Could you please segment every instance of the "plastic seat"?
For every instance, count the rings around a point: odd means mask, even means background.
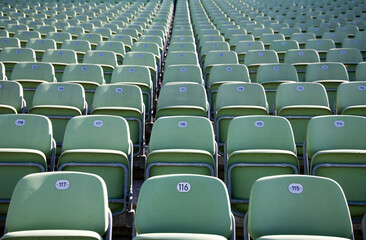
[[[15,81],[21,84],[22,86],[24,98],[27,104],[26,109],[27,111],[32,107],[33,97],[37,87],[42,83],[49,82],[54,82],[56,81],[54,69],[52,65],[48,63],[30,62],[20,62],[15,64],[10,80]]]
[[[20,40],[18,38],[14,37],[0,37],[0,48],[1,50],[6,47],[12,47],[19,48],[21,47],[20,42]]]
[[[354,187],[355,185],[362,184],[365,180],[364,168],[365,164],[365,148],[364,144],[365,140],[366,118],[359,116],[354,116],[338,115],[336,116],[321,116],[313,118],[309,122],[306,143],[307,156],[305,160],[310,162],[310,174],[320,176],[328,177],[338,182],[343,189],[349,205],[352,218],[359,219],[363,217],[366,211],[365,200],[365,191],[359,189]],[[365,230],[363,225],[363,231]]]
[[[213,66],[217,64],[239,64],[238,57],[237,53],[233,51],[210,51],[207,55],[204,62],[202,66],[201,66],[203,70],[205,82],[209,80],[210,71]]]
[[[366,82],[359,81],[357,82],[349,82],[343,83],[339,85],[337,90],[336,107],[337,113],[343,115],[353,115],[366,116],[366,100],[365,96],[366,92]]]
[[[233,82],[251,82],[249,75],[248,69],[245,65],[237,64],[216,64],[211,69],[209,81],[207,83],[208,93],[208,97],[210,105],[210,112],[213,117],[216,101],[216,97],[218,89],[221,85],[226,83]]]
[[[162,49],[164,48],[164,44],[163,40],[160,36],[152,35],[144,35],[146,34],[142,35],[139,39],[139,42],[150,42],[155,43],[160,47],[158,48]]]
[[[342,43],[342,47],[345,48],[355,48],[360,50],[364,60],[366,59],[366,39],[362,38],[354,38],[352,39],[345,39]]]
[[[230,49],[230,47],[228,43],[226,42],[220,42],[222,41],[214,42],[209,41],[200,44],[201,48],[200,53],[200,64],[203,65],[204,65],[205,59],[207,55],[210,51],[229,51]]]
[[[72,40],[72,37],[70,33],[64,32],[48,32],[46,38],[48,39],[52,39],[56,41],[57,47],[59,49],[60,49],[62,45],[65,40]]]
[[[325,63],[309,64],[306,69],[305,78],[305,82],[317,82],[323,84],[327,91],[330,106],[333,112],[335,109],[335,105],[334,105],[336,97],[336,92],[339,85],[340,84],[349,80],[346,68],[342,63],[326,62]]]
[[[273,50],[249,50],[246,54],[244,59],[244,63],[248,68],[251,80],[254,82],[256,81],[257,70],[260,65],[265,64],[270,64],[279,63],[279,61],[277,53]]]
[[[243,117],[236,117],[231,122],[228,131],[225,156],[225,167],[226,183],[228,187],[232,210],[236,215],[244,216],[248,209],[248,205],[250,195],[250,191],[254,182],[261,177],[267,176],[299,173],[299,163],[296,154],[296,149],[293,135],[290,123],[285,118],[276,116],[247,116]]]
[[[257,71],[257,82],[263,86],[265,90],[269,108],[269,113],[274,113],[275,105],[275,101],[277,88],[280,84],[288,82],[298,82],[298,77],[296,69],[293,65],[285,63],[278,64],[264,64],[260,66]]]
[[[143,95],[143,99],[145,107],[146,119],[147,121],[151,120],[152,110],[153,85],[149,68],[145,66],[127,65],[123,65],[115,68],[112,74],[111,83],[122,83],[126,84],[139,86],[141,90]]]
[[[275,41],[283,41],[285,40],[285,36],[282,34],[278,33],[275,33],[271,34],[265,34],[261,35],[260,40],[261,41],[262,41],[265,47],[265,49],[269,49],[272,42]]]
[[[81,34],[85,33],[85,29],[82,27],[71,26],[69,27],[65,27],[63,30],[63,32],[67,32],[71,34],[73,40],[76,40],[80,34]]]
[[[306,67],[311,63],[319,63],[320,59],[319,55],[317,51],[313,49],[302,49],[298,50],[292,49],[294,50],[288,50],[286,54],[285,55],[285,63],[289,63],[295,66],[296,69],[298,74],[299,80],[300,81],[304,81],[305,74],[306,70]]]
[[[187,51],[192,52],[196,51],[196,47],[195,43],[191,42],[190,43],[178,42],[174,42],[169,45],[169,51]]]
[[[107,50],[93,50],[95,51],[90,51],[86,52],[85,57],[84,55],[83,63],[93,64],[97,64],[101,66],[103,70],[105,82],[110,84],[112,75],[114,68],[118,65],[117,62],[117,57],[115,52]]]
[[[329,49],[334,48],[336,47],[335,43],[332,39],[324,38],[322,39],[309,39],[305,44],[305,49],[313,49],[317,51],[319,55],[321,61],[324,62],[326,59],[326,55]]]
[[[1,172],[0,177],[2,182],[7,182],[0,189],[2,200],[0,206],[0,218],[4,218],[7,213],[8,207],[15,185],[22,177],[31,173],[43,172],[48,170],[47,164],[53,164],[55,155],[55,146],[52,133],[52,126],[50,121],[47,117],[28,114],[0,114],[0,125],[3,133],[0,138],[0,149],[1,155],[0,160],[1,164],[0,171]]]
[[[327,54],[326,61],[329,62],[338,62],[342,63],[346,66],[350,81],[353,81],[355,78],[355,69],[358,63],[362,62],[363,58],[360,50],[359,49],[351,48],[338,48],[334,49],[330,49]]]
[[[125,50],[126,52],[131,51],[133,44],[133,40],[131,36],[122,34],[115,34],[111,36],[110,41],[119,41],[123,43],[125,48]]]
[[[223,36],[221,35],[203,35],[200,40],[199,49],[200,50],[205,43],[208,42],[224,42],[225,40]]]
[[[160,91],[157,107],[157,111],[155,117],[157,119],[164,116],[173,116],[182,115],[195,116],[208,117],[209,105],[207,99],[205,88],[201,84],[191,83],[171,83],[163,86]]]
[[[173,36],[171,37],[171,41],[172,43],[177,42],[185,42],[194,43],[195,41],[194,37],[193,36],[189,36],[177,35],[178,36]]]
[[[227,139],[227,135],[229,126],[231,120],[237,116],[256,115],[268,115],[268,106],[265,94],[264,88],[260,84],[254,83],[242,83],[226,83],[221,85],[218,89],[216,100],[214,121],[216,136],[216,140],[220,148],[221,146],[220,152],[223,152],[223,147]]]
[[[14,36],[20,40],[21,46],[22,47],[26,47],[28,41],[32,39],[41,39],[41,36],[39,32],[35,31],[18,31]]]
[[[307,124],[312,117],[322,115],[331,115],[332,113],[328,102],[328,98],[325,87],[318,83],[311,83],[308,82],[304,83],[285,83],[278,86],[276,97],[276,115],[282,116],[288,119],[291,124],[293,131],[297,148],[298,157],[303,155],[303,145],[306,138]]]
[[[101,35],[103,40],[103,41],[107,41],[112,35],[112,30],[108,28],[103,27],[99,27],[97,28],[93,28],[90,33],[97,33]]]
[[[359,28],[355,25],[349,25],[345,26],[340,26],[335,29],[336,34],[338,32],[343,32],[347,34],[349,38],[350,37],[354,37],[355,33],[359,31]]]
[[[157,67],[160,67],[161,62],[160,64],[162,50],[157,43],[151,42],[141,42],[139,41],[134,44],[131,51],[142,52],[149,52],[154,54],[156,59],[156,63]]]
[[[243,64],[244,62],[245,57],[246,53],[250,50],[265,50],[264,45],[262,41],[256,41],[252,40],[254,41],[238,41],[235,47],[235,51],[238,55],[238,57],[239,63]]]
[[[154,239],[168,240],[173,238],[178,240],[189,239],[203,240],[208,239],[216,240],[235,239],[235,221],[230,211],[229,201],[226,188],[224,184],[219,179],[207,176],[178,174],[176,175],[162,176],[151,178],[145,181],[141,189],[138,201],[135,226],[137,235],[133,240]],[[164,198],[167,204],[162,205],[161,203]]]
[[[89,41],[91,45],[91,49],[94,51],[99,43],[99,42],[103,41],[103,38],[101,34],[97,33],[80,33],[77,39],[80,40],[85,40]]]
[[[310,39],[316,39],[316,37],[314,33],[294,33],[292,34],[290,39],[292,40],[296,40],[299,44],[300,48],[302,48],[302,50],[305,46],[305,43]]]
[[[61,49],[66,49],[73,50],[75,51],[77,55],[77,59],[78,63],[82,63],[86,52],[90,51],[91,49],[91,45],[89,41],[85,40],[64,40],[66,41],[62,44]]]
[[[15,188],[14,193],[9,209],[9,213],[6,224],[8,231],[1,239],[5,240],[26,238],[51,239],[85,239],[92,240],[103,239],[107,240],[111,239],[112,232],[111,227],[112,218],[107,203],[107,190],[104,181],[99,177],[93,174],[64,172],[54,172],[50,173],[38,173],[32,174],[21,179]]]
[[[183,64],[180,65],[170,65],[165,68],[164,73],[162,84],[164,86],[165,84],[177,82],[192,82],[204,85],[201,68],[197,65]]]
[[[84,64],[71,64],[67,65],[64,71],[62,78],[62,82],[68,82],[77,83],[83,86],[85,93],[85,99],[88,106],[89,111],[91,111],[91,107],[93,102],[94,94],[97,87],[105,83],[102,67],[98,65],[94,64],[82,63]]]
[[[53,135],[57,145],[59,154],[62,143],[66,126],[69,120],[75,116],[79,116],[87,113],[87,106],[86,106],[84,89],[81,85],[73,83],[43,83],[38,86],[34,95],[32,107],[29,111],[29,113],[34,114],[44,115],[51,119],[53,130]]]
[[[166,68],[171,65],[175,65],[188,64],[195,65],[199,66],[198,57],[198,56],[196,52],[184,52],[186,51],[178,52],[171,51],[166,55],[165,68]]]
[[[46,49],[42,59],[42,62],[46,62],[52,64],[55,70],[55,74],[57,81],[61,82],[63,73],[66,66],[69,64],[77,63],[77,55],[75,51],[74,50],[66,49]]]
[[[40,62],[46,49],[57,49],[56,44],[56,42],[52,39],[41,39],[33,38],[27,41],[26,48],[32,48],[35,52],[36,56],[36,60]]]
[[[42,38],[46,38],[47,34],[50,32],[57,32],[57,30],[55,26],[47,25],[37,25],[36,27],[35,25],[35,30],[39,32],[40,33]]]
[[[299,49],[299,44],[294,40],[274,40],[270,43],[269,48],[270,49],[276,51],[279,59],[279,62],[282,63],[284,62],[284,57],[287,51],[291,49]]]
[[[16,63],[21,62],[35,62],[36,60],[35,50],[28,48],[7,47],[4,47],[0,53],[0,61],[4,64],[5,68],[5,72],[8,79],[10,79],[13,69]]]
[[[331,179],[311,176],[289,175],[284,176],[273,176],[261,178],[253,184],[250,199],[248,219],[248,228],[250,235],[253,239],[267,240],[284,239],[290,240],[299,239],[309,240],[314,239],[331,239],[338,240],[353,239],[353,232],[351,219],[342,188],[336,182]]]
[[[19,83],[10,81],[0,81],[0,114],[11,114],[24,113],[25,111],[25,107],[26,103],[23,97],[23,88]]]
[[[141,90],[137,85],[115,84],[106,85],[100,86],[96,89],[91,112],[94,115],[111,115],[120,116],[126,119],[129,125],[130,137],[134,147],[134,155],[144,155],[143,149],[145,142],[145,107],[143,103],[143,99]]]
[[[206,118],[194,116],[171,116],[162,118],[156,120],[152,129],[151,137],[149,147],[149,154],[146,161],[145,179],[147,178],[159,175],[188,173],[195,174],[217,176],[218,171],[217,158],[217,147],[214,138],[214,132],[210,121]]]
[[[358,81],[366,81],[366,63],[362,62],[360,63],[356,66],[355,73],[355,80]]]
[[[132,195],[132,177],[131,173],[133,164],[132,159],[133,150],[127,121],[121,117],[116,116],[96,115],[82,116],[71,119],[67,125],[63,142],[63,150],[58,162],[58,171],[77,171],[93,173],[99,175],[106,183],[108,194],[109,206],[113,214],[121,213],[129,210],[129,206]]]
[[[5,29],[9,32],[9,35],[10,37],[14,37],[17,31],[21,31],[21,30],[25,31],[29,31],[29,27],[27,25],[23,24],[8,24]]]

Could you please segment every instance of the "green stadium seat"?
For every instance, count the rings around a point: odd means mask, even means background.
[[[42,58],[42,62],[51,63],[53,66],[55,70],[55,74],[57,81],[61,82],[64,70],[68,64],[73,64],[77,63],[77,55],[75,51],[74,50],[66,49],[47,49],[44,54]]]
[[[330,179],[312,176],[290,175],[283,176],[273,176],[261,178],[253,184],[250,199],[248,219],[248,231],[252,239],[265,240],[285,239],[289,240],[300,239],[308,240],[315,239],[353,239],[353,232],[351,219],[342,188],[334,181]]]
[[[33,49],[27,48],[8,47],[4,47],[0,53],[0,62],[4,63],[5,68],[5,72],[8,79],[10,79],[13,69],[16,63],[21,62],[35,62],[36,60],[35,52]]]
[[[309,39],[305,44],[305,49],[313,49],[317,51],[319,55],[321,62],[325,62],[328,50],[336,47],[334,40],[326,38],[322,38],[324,39]]]
[[[209,239],[216,240],[235,239],[235,221],[230,211],[229,201],[226,187],[219,179],[207,176],[202,176],[186,174],[178,174],[176,175],[162,176],[151,178],[145,181],[141,189],[138,201],[135,226],[137,235],[133,240],[158,239],[164,240],[173,239],[193,239],[200,240]],[[166,204],[161,204],[164,199]]]
[[[337,113],[343,115],[353,115],[366,116],[366,103],[365,99],[366,89],[366,82],[359,81],[357,82],[349,82],[343,83],[339,85],[337,90],[336,107]]]
[[[338,62],[342,63],[346,66],[350,81],[353,81],[355,78],[355,69],[358,63],[362,62],[363,58],[360,50],[359,49],[351,48],[338,48],[334,49],[330,49],[327,54],[326,61],[329,62]]]
[[[89,41],[91,45],[91,49],[94,51],[99,43],[99,42],[103,41],[103,38],[101,34],[97,33],[80,33],[77,39],[80,40],[85,40]]]
[[[170,65],[165,68],[163,78],[162,85],[164,86],[165,84],[177,82],[192,82],[197,83],[202,85],[204,84],[202,74],[201,68],[197,65],[185,64],[180,64],[176,65]]]
[[[82,63],[86,52],[90,51],[91,49],[91,45],[89,41],[85,40],[64,40],[66,41],[62,44],[61,49],[66,49],[73,50],[76,52],[77,56],[77,61],[78,63]]]
[[[11,114],[24,113],[25,109],[26,103],[23,97],[23,88],[19,83],[11,81],[0,81],[0,114]]]
[[[36,56],[36,60],[39,62],[42,60],[44,53],[47,49],[57,49],[57,48],[55,40],[51,39],[47,39],[31,38],[33,39],[28,40],[26,46],[26,48],[32,48],[35,52]]]
[[[248,201],[250,207],[250,191],[254,182],[259,178],[266,176],[289,174],[295,174],[299,173],[299,163],[296,154],[296,149],[292,129],[290,124],[285,118],[276,116],[246,116],[244,117],[236,117],[231,122],[228,131],[225,156],[225,180],[228,187],[232,210],[237,216],[244,216],[248,210]]]
[[[312,117],[322,115],[331,115],[332,113],[328,102],[328,98],[325,87],[319,83],[314,82],[314,83],[307,82],[305,83],[285,83],[278,86],[276,97],[276,115],[282,116],[288,119],[291,124],[293,131],[297,148],[297,156],[303,156],[303,145],[306,138],[307,124]]]
[[[0,125],[3,133],[0,138],[0,149],[1,155],[0,160],[1,164],[0,171],[1,172],[0,177],[2,181],[8,183],[3,185],[0,191],[2,200],[0,206],[0,217],[4,218],[7,213],[8,206],[16,184],[23,176],[33,173],[44,172],[48,170],[47,164],[54,164],[55,156],[55,145],[52,133],[52,125],[49,119],[43,116],[28,114],[2,114],[0,117]]]
[[[248,68],[251,80],[254,82],[256,81],[257,70],[260,65],[265,64],[272,64],[279,63],[277,52],[273,50],[249,50],[246,54],[244,59],[244,63]]]
[[[320,59],[319,55],[317,51],[313,49],[301,49],[295,50],[297,49],[291,49],[293,50],[288,50],[285,55],[285,61],[283,62],[288,63],[294,65],[297,71],[299,79],[299,81],[304,81],[306,69],[307,67],[310,63],[320,63]]]
[[[130,202],[132,195],[132,167],[133,163],[132,158],[133,151],[129,133],[129,129],[127,121],[121,117],[116,116],[96,115],[82,116],[71,119],[67,125],[63,142],[63,150],[58,162],[58,171],[66,171],[89,172],[100,176],[106,183],[108,192],[109,206],[113,214],[116,214],[130,210]]]
[[[101,66],[103,70],[104,78],[106,83],[110,83],[111,81],[112,75],[114,68],[118,65],[117,62],[117,56],[115,52],[108,50],[93,50],[95,51],[90,51],[86,52],[85,57],[84,55],[83,63],[93,64],[97,64]]]
[[[0,48],[1,50],[6,47],[12,47],[19,48],[21,47],[20,42],[20,40],[18,38],[14,37],[0,37]]]
[[[57,47],[59,49],[60,49],[62,45],[65,41],[66,40],[72,40],[72,37],[70,33],[66,32],[48,32],[46,36],[47,39],[52,39],[56,41]]]
[[[15,188],[14,193],[9,209],[9,214],[6,223],[6,227],[8,231],[1,239],[7,240],[24,238],[53,239],[88,239],[92,240],[101,239],[111,239],[112,232],[111,225],[112,219],[107,203],[107,190],[104,181],[99,177],[93,174],[65,172],[54,172],[50,173],[40,173],[32,174],[21,179]]]
[[[279,59],[279,62],[282,63],[284,62],[285,55],[288,50],[293,49],[299,49],[299,45],[297,41],[293,40],[274,40],[270,43],[269,48],[270,49],[276,51]]]
[[[111,84],[100,86],[96,89],[93,101],[91,114],[96,115],[111,115],[120,116],[126,119],[129,125],[130,137],[134,147],[134,155],[144,155],[145,133],[145,107],[143,103],[143,99],[141,89],[135,85],[129,85],[121,83],[122,84]]]

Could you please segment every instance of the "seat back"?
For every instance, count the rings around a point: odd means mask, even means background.
[[[315,237],[319,236],[338,237],[347,239],[351,239],[353,235],[352,224],[345,196],[340,186],[333,180],[326,178],[310,176],[290,175],[285,176],[273,176],[261,178],[254,183],[251,190],[248,219],[248,229],[252,238],[255,239],[269,235],[294,235],[295,239],[297,234],[302,236],[307,235]]]
[[[365,116],[366,98],[365,93],[366,95],[366,82],[359,81],[357,82],[351,82],[343,83],[338,86],[337,93],[337,98],[336,102],[337,104],[337,110],[339,114],[343,114],[360,115]],[[360,111],[356,110],[360,107]]]
[[[115,52],[111,51],[103,50],[93,50],[95,51],[90,51],[86,52],[85,57],[84,55],[83,63],[96,64],[104,65],[108,65],[114,67],[118,66],[117,65],[117,58]]]
[[[98,115],[91,115],[87,116],[78,116],[70,120],[66,128],[63,143],[63,149],[64,151],[76,149],[104,149],[117,150],[129,154],[130,152],[130,141],[129,128],[126,120],[121,117],[116,116]]]
[[[105,233],[108,227],[108,209],[107,190],[104,182],[100,177],[91,174],[70,172],[52,172],[50,173],[32,174],[21,179],[15,188],[9,209],[6,224],[7,229],[10,233],[19,231],[34,230],[86,230],[93,231],[101,235]]]
[[[251,50],[247,52],[244,59],[244,63],[246,66],[262,64],[269,63],[279,63],[279,60],[277,54],[274,50]]]
[[[293,64],[298,63],[315,63],[320,62],[320,58],[318,53],[316,50],[312,49],[299,49],[301,50],[291,49],[293,50],[288,50],[285,55],[285,63],[289,63]]]
[[[341,63],[333,62],[328,62],[324,63],[317,63],[309,64],[306,69],[305,78],[306,83],[307,82],[324,81],[330,80],[329,81],[339,80],[344,81],[348,81],[349,79],[346,67]]]
[[[85,40],[65,40],[65,41],[62,45],[61,49],[69,49],[73,50],[77,52],[81,52],[86,53],[86,52],[91,50],[91,46],[89,41]]]
[[[150,178],[145,181],[141,189],[138,201],[135,226],[137,234],[152,233],[176,233],[207,234],[220,235],[226,238],[229,238],[234,227],[231,223],[229,199],[225,185],[217,178],[204,176],[192,175],[182,175],[176,175],[162,176]]]
[[[67,65],[64,71],[62,78],[62,82],[76,82],[80,83],[85,82],[92,82],[98,84],[103,84],[104,82],[103,70],[100,65],[83,63],[81,64],[71,64]]]
[[[20,40],[18,38],[14,37],[0,37],[0,48],[10,47],[14,47],[18,48],[22,47],[20,45]]]
[[[29,62],[34,62],[36,61],[35,54],[34,50],[29,48],[23,48],[9,47],[5,47],[0,53],[0,61],[4,61],[5,62],[9,61],[24,62],[28,61]]]
[[[312,158],[314,154],[320,151],[327,150],[331,150],[340,149],[344,150],[348,149],[359,150],[365,150],[366,148],[364,143],[366,140],[366,119],[362,117],[356,116],[318,116],[320,117],[315,117],[310,120],[308,125],[307,140],[306,148],[309,158]]]
[[[96,48],[96,50],[101,50],[114,51],[112,52],[118,53],[123,55],[127,52],[125,52],[125,47],[123,43],[124,42],[118,41],[101,41],[103,42],[99,42]]]
[[[126,82],[131,83],[142,84],[150,87],[152,84],[150,72],[148,67],[146,66],[130,65],[122,65],[124,66],[119,66],[115,68],[112,74],[111,83],[117,83]]]
[[[190,116],[174,116],[170,117],[166,117],[157,119],[154,124],[151,134],[151,138],[149,146],[150,151],[160,150],[165,149],[188,149],[205,150],[213,155],[215,152],[215,147],[213,127],[212,126],[207,118],[198,117]]]
[[[58,48],[56,46],[56,42],[52,39],[29,39],[26,46],[27,48],[31,48],[35,50],[41,50],[54,49]]]
[[[166,67],[172,65],[184,64],[199,65],[197,53],[195,52],[189,52],[185,51],[177,52],[172,51],[167,54],[165,65]]]
[[[163,85],[174,82],[194,82],[199,84],[203,84],[203,80],[201,68],[197,65],[184,64],[180,65],[170,65],[165,68],[163,80]]]
[[[49,49],[45,51],[45,52],[42,59],[42,62],[57,63],[63,63],[67,64],[72,63],[77,63],[77,56],[75,51],[74,50],[64,49]]]
[[[146,66],[155,71],[157,71],[157,67],[155,57],[153,53],[147,52],[131,52],[133,51],[126,53],[123,63],[125,65],[131,65]]]
[[[213,66],[210,71],[209,86],[210,86],[216,83],[233,81],[244,82],[249,82],[251,81],[249,75],[248,69],[245,65],[235,64],[219,64]]]
[[[0,113],[20,113],[24,107],[23,92],[23,88],[18,82],[6,81],[0,81],[0,109]],[[7,105],[5,106],[1,106],[2,105]]]
[[[355,64],[359,63],[363,61],[363,58],[361,53],[359,49],[353,48],[337,48],[333,49],[330,49],[327,54],[326,61],[329,62],[338,62],[346,64],[351,64],[351,63]]]
[[[294,66],[290,64],[283,63],[281,64],[266,64],[259,66],[258,70],[257,71],[257,82],[262,84],[266,83],[291,81],[298,82],[298,76],[296,70]]]
[[[49,82],[54,82],[55,80],[55,72],[53,67],[50,63],[38,62],[20,62],[16,64],[15,65],[11,76],[11,80],[33,80]]]

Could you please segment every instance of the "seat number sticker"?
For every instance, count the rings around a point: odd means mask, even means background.
[[[181,193],[189,192],[191,188],[191,185],[189,183],[185,182],[181,182],[177,184],[177,188],[178,192],[183,192]]]
[[[264,122],[262,121],[257,121],[254,123],[255,127],[262,128],[260,127],[264,127]]]
[[[23,119],[19,119],[15,120],[15,125],[18,126],[24,126],[25,124],[25,120]]]
[[[178,127],[183,128],[187,127],[188,125],[189,124],[185,121],[179,121],[178,123]]]
[[[65,190],[69,188],[70,186],[70,184],[68,180],[58,180],[55,184],[55,188],[58,190]]]
[[[340,128],[345,126],[345,122],[341,120],[338,120],[334,122],[334,126],[337,127],[339,127]]]
[[[117,93],[122,93],[123,91],[123,89],[121,88],[116,88],[115,91]]]
[[[289,189],[290,193],[295,194],[301,194],[303,191],[303,186],[301,184],[295,183],[290,184],[288,187],[288,191]]]
[[[299,91],[304,91],[304,86],[297,86],[296,90]]]
[[[93,123],[94,126],[97,127],[102,127],[103,125],[103,121],[99,120],[95,120]]]
[[[365,91],[366,90],[366,86],[364,85],[360,85],[359,87],[358,85],[358,89],[361,91]]]

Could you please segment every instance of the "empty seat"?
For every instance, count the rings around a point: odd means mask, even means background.
[[[102,41],[97,45],[96,50],[104,50],[111,51],[115,52],[117,59],[117,61],[118,65],[122,65],[123,60],[125,53],[126,55],[125,48],[123,42],[117,41]]]
[[[221,148],[220,151],[223,152],[222,150],[227,138],[227,134],[229,126],[231,120],[237,116],[254,115],[264,115],[268,114],[268,106],[265,94],[264,88],[260,84],[254,83],[241,83],[236,82],[232,83],[226,83],[221,85],[218,89],[216,100],[215,110],[214,125],[215,123],[216,140],[218,144]]]
[[[163,176],[151,178],[145,181],[141,189],[138,202],[135,225],[137,236],[133,238],[134,240],[151,239],[194,239],[198,240],[211,239],[216,240],[235,239],[235,221],[230,211],[229,201],[225,185],[218,179],[213,177],[192,175],[175,175]],[[161,204],[164,198],[166,204]]]
[[[102,67],[100,65],[83,63],[84,64],[71,64],[67,65],[64,71],[62,78],[62,82],[68,82],[77,83],[83,86],[85,92],[85,96],[86,102],[88,105],[89,112],[91,109],[95,91],[97,87],[105,83]]]
[[[66,32],[48,32],[46,38],[48,39],[52,39],[56,41],[57,47],[57,48],[61,48],[62,45],[65,40],[71,40],[72,38],[71,34]]]
[[[23,89],[24,98],[27,104],[26,108],[28,112],[28,110],[32,107],[33,97],[37,87],[42,83],[47,82],[56,82],[54,67],[50,63],[30,62],[20,62],[15,64],[10,80],[15,81],[21,84]]]
[[[93,50],[95,51],[90,51],[86,52],[85,57],[84,55],[83,63],[93,64],[97,64],[101,66],[103,70],[104,78],[106,83],[110,83],[111,81],[112,75],[114,68],[118,65],[117,62],[117,56],[115,52],[106,50]]]
[[[319,55],[316,50],[312,49],[302,49],[298,50],[292,49],[294,50],[288,50],[286,54],[285,55],[285,63],[288,63],[294,65],[297,71],[299,79],[299,81],[304,81],[305,73],[307,65],[311,63],[319,63],[320,59]]]
[[[14,193],[9,209],[9,214],[7,218],[6,225],[8,232],[1,239],[35,238],[44,239],[104,239],[111,239],[112,232],[111,227],[111,218],[110,211],[107,204],[107,190],[104,181],[99,177],[93,174],[64,172],[53,172],[51,173],[44,173],[32,174],[21,179],[15,188]]]
[[[355,73],[355,69],[358,63],[362,62],[363,58],[360,50],[359,49],[351,48],[337,48],[333,49],[330,49],[327,54],[326,61],[329,62],[338,62],[342,63],[346,66],[350,81],[352,81],[356,78],[354,77]]]
[[[203,85],[195,83],[173,83],[167,84],[162,87],[160,91],[157,107],[157,111],[155,117],[158,118],[164,116],[171,116],[182,115],[197,116],[208,117],[209,106],[207,98],[205,89]]]
[[[52,39],[39,39],[35,38],[35,39],[29,39],[26,45],[27,48],[32,48],[35,52],[36,56],[36,60],[40,62],[41,61],[45,51],[48,49],[56,49],[56,42]]]
[[[74,83],[43,83],[38,86],[34,95],[32,107],[28,112],[32,114],[37,114],[44,115],[51,119],[52,124],[53,128],[53,134],[56,141],[58,147],[61,147],[65,129],[68,121],[75,116],[79,116],[87,113],[87,108],[85,100],[85,95],[83,87],[81,85]]]
[[[82,63],[86,52],[90,51],[91,50],[91,46],[89,41],[85,40],[65,40],[62,45],[61,48],[62,49],[68,49],[73,50],[75,51],[77,55],[77,59],[78,63]]]
[[[291,126],[285,118],[276,116],[246,116],[234,118],[231,122],[228,131],[225,156],[225,173],[232,209],[234,213],[240,216],[244,216],[248,209],[248,202],[252,185],[258,178],[266,176],[299,173],[299,165],[296,154],[296,148]]]
[[[355,115],[366,116],[366,82],[359,81],[357,82],[346,82],[339,85],[337,91],[336,105],[336,109],[338,114],[347,115]]]
[[[170,65],[165,68],[163,78],[162,85],[164,85],[168,83],[177,82],[192,82],[204,85],[201,68],[198,65],[184,64],[177,65]]]
[[[99,42],[103,41],[102,35],[98,33],[80,33],[77,39],[80,40],[86,40],[90,42],[92,50],[95,50]]]
[[[66,49],[47,49],[44,54],[42,58],[42,62],[46,62],[52,64],[55,70],[55,75],[58,82],[62,82],[62,77],[64,70],[68,64],[73,64],[77,63],[77,55],[75,51],[74,50]]]
[[[329,49],[334,48],[335,48],[335,44],[333,40],[331,39],[324,38],[322,39],[310,39],[306,42],[305,47],[305,49],[313,49],[317,51],[319,55],[321,61],[324,62],[326,59],[326,55]]]
[[[21,47],[25,47],[30,39],[41,39],[41,36],[39,32],[35,31],[18,31],[15,35],[15,37],[19,39],[21,44]]]
[[[0,81],[0,114],[11,114],[24,113],[25,109],[26,103],[23,97],[23,87],[19,83],[10,81]]]
[[[358,81],[366,81],[366,63],[364,62],[359,63],[356,67],[355,72],[355,80]]]
[[[129,85],[121,83],[122,84],[112,84],[99,86],[95,92],[92,108],[92,114],[97,115],[113,115],[120,116],[126,119],[129,125],[130,135],[131,140],[134,146],[134,155],[142,155],[144,154],[143,150],[145,142],[145,107],[143,103],[143,99],[141,89],[135,85]]]
[[[6,183],[1,187],[0,192],[2,200],[0,206],[0,217],[2,218],[6,215],[8,207],[15,185],[22,177],[31,173],[43,172],[48,170],[47,165],[49,164],[53,165],[55,157],[55,145],[52,133],[52,125],[49,119],[43,116],[28,114],[2,114],[0,117],[0,125],[2,130],[2,134],[0,138],[0,149],[1,155],[0,160],[1,164],[0,171],[0,178],[2,182]]]
[[[0,61],[4,64],[5,68],[5,72],[8,79],[10,79],[13,69],[16,63],[21,62],[35,62],[36,60],[36,56],[34,50],[29,48],[28,48],[27,48],[5,47],[0,53]]]
[[[270,113],[274,113],[275,105],[275,101],[277,88],[280,84],[288,82],[298,82],[298,76],[295,67],[291,64],[283,63],[278,64],[264,64],[260,66],[257,71],[257,82],[263,86],[265,90]]]
[[[316,39],[316,37],[314,33],[293,33],[291,36],[291,40],[296,40],[299,44],[300,48],[304,48],[305,47],[305,43],[310,39]]]
[[[335,110],[335,106],[336,92],[339,85],[344,82],[348,82],[348,76],[347,71],[345,67],[342,63],[327,62],[323,63],[319,63],[309,64],[306,69],[305,78],[305,82],[316,82],[320,83],[324,85],[327,91],[330,106],[333,112]]]
[[[204,62],[202,66],[201,65],[204,75],[204,79],[207,81],[209,79],[210,71],[213,66],[217,64],[239,64],[238,59],[237,53],[233,51],[210,51],[207,55]]]
[[[354,187],[365,182],[365,143],[366,118],[359,116],[354,116],[336,115],[334,116],[323,116],[315,117],[309,121],[306,143],[307,160],[310,161],[310,173],[313,175],[328,177],[338,182],[343,189],[349,205],[352,218],[358,219],[362,218],[366,211],[365,200],[366,195],[364,190]]]
[[[182,51],[178,52],[174,51],[169,51],[166,57],[165,63],[165,67],[172,65],[176,65],[187,64],[195,65],[199,66],[198,56],[196,52],[192,52]]]
[[[251,50],[246,53],[244,60],[244,63],[248,68],[251,80],[254,82],[256,81],[257,70],[260,65],[265,64],[272,64],[279,63],[279,61],[277,53],[273,50]]]
[[[314,116],[323,115],[331,115],[332,113],[328,101],[326,90],[320,83],[311,83],[308,82],[304,83],[285,83],[278,86],[276,97],[276,114],[287,118],[291,124],[294,133],[295,141],[297,148],[297,153],[300,157],[303,155],[303,145],[305,141],[308,121]]]
[[[366,60],[366,39],[364,38],[356,38],[352,39],[346,38],[342,43],[342,47],[345,48],[355,48],[360,50],[364,60],[365,58]]]
[[[147,178],[158,175],[174,174],[181,173],[186,173],[217,176],[218,172],[217,157],[217,149],[214,137],[214,133],[212,125],[207,118],[191,116],[172,116],[157,119],[154,124],[152,130],[149,147],[149,154],[146,161],[145,177]]]
[[[270,49],[275,50],[277,53],[279,60],[280,64],[284,62],[284,57],[287,51],[291,49],[299,49],[299,45],[297,41],[293,40],[274,40],[270,43],[269,48]]]
[[[99,175],[106,183],[108,192],[109,206],[111,210],[114,214],[129,210],[129,206],[132,195],[132,177],[131,173],[133,164],[132,159],[133,151],[129,133],[129,129],[127,121],[121,117],[116,116],[96,115],[84,116],[76,117],[70,120],[65,130],[65,135],[62,146],[62,152],[58,162],[58,170],[67,171],[79,171],[93,173]]]
[[[250,199],[248,219],[248,231],[253,239],[314,239],[353,239],[353,232],[351,219],[342,188],[336,182],[331,179],[311,176],[289,175],[284,176],[273,176],[261,178],[253,184]]]
[[[122,34],[115,34],[111,36],[112,37],[108,39],[111,41],[119,41],[123,43],[125,48],[125,50],[126,52],[131,51],[133,43],[133,40],[131,36]]]
[[[20,40],[18,38],[14,37],[0,37],[0,48],[1,50],[6,47],[12,47],[19,48],[21,47],[20,42]]]

